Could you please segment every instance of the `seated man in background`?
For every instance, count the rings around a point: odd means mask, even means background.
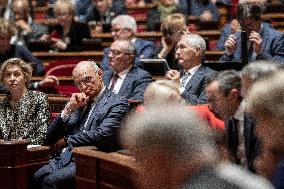
[[[42,24],[36,23],[32,20],[30,13],[29,1],[27,0],[17,0],[13,2],[13,10],[12,8],[15,17],[15,21],[17,28],[17,32],[13,39],[12,38],[12,42],[17,44],[20,45],[24,45],[29,48],[29,43],[32,41],[39,40],[43,35],[48,33],[48,28]]]
[[[252,189],[256,188],[260,189],[269,188],[273,188],[267,181],[262,178],[250,174],[235,165],[220,161],[216,147],[210,129],[204,122],[197,118],[196,113],[192,111],[190,112],[183,106],[171,105],[161,108],[158,106],[150,107],[138,116],[134,115],[128,119],[122,133],[122,141],[125,147],[129,149],[130,154],[134,156],[138,165],[137,174],[137,185],[142,188],[154,189],[159,188],[179,188],[183,189],[192,188],[201,188],[222,189],[235,188]]]
[[[241,26],[246,32],[248,52],[248,62],[251,62],[255,60],[259,60],[263,59],[276,61],[282,63],[284,62],[284,34],[264,24],[261,20],[261,14],[262,10],[259,4],[245,2],[238,5],[237,18]],[[241,32],[237,32],[236,34],[229,36],[225,43],[225,51],[224,55],[219,59],[222,61],[241,61]]]
[[[177,69],[178,67],[178,62],[175,55],[175,48],[177,44],[180,40],[182,35],[188,33],[187,26],[187,20],[186,18],[183,14],[177,13],[174,14],[171,14],[165,18],[161,25],[162,36],[161,40],[161,44],[158,55],[157,54],[158,58],[163,58],[167,60],[168,64],[171,69]]]
[[[284,110],[283,112],[284,103],[283,98],[284,100],[284,72],[283,70],[273,74],[273,75],[267,78],[258,81],[254,83],[246,98],[246,107],[248,112],[252,113],[252,114],[256,120],[256,134],[261,142],[261,153],[256,160],[256,169],[258,173],[273,181],[275,188],[279,189],[284,187],[283,179],[283,175],[284,139],[284,129],[283,125],[284,119]]]
[[[43,76],[45,72],[44,67],[40,60],[33,56],[31,52],[24,46],[20,46],[16,44],[10,44],[11,39],[13,35],[14,35],[16,30],[15,25],[11,22],[7,21],[9,20],[0,19],[0,37],[1,41],[0,52],[0,64],[1,64],[8,59],[13,58],[20,58],[26,62],[32,65],[33,69],[33,71],[32,75],[35,76]],[[53,85],[58,84],[58,79],[54,76],[48,76],[39,82],[35,82],[31,83],[29,89],[36,89],[39,87],[49,85]],[[6,93],[7,91],[4,86],[0,86],[0,93]]]
[[[54,158],[50,160],[48,164],[44,166],[35,173],[34,178],[34,184],[33,188],[63,188],[75,188],[75,165],[72,159],[72,148],[82,146],[86,146],[95,145],[99,150],[108,151],[114,151],[119,149],[118,134],[121,122],[126,113],[129,111],[129,106],[126,99],[118,96],[107,89],[104,85],[102,79],[102,72],[97,66],[95,62],[89,61],[84,61],[79,63],[74,69],[72,74],[75,84],[80,91],[80,93],[73,93],[69,101],[66,105],[62,112],[53,122],[48,128],[46,140],[48,144],[53,144],[52,152],[57,152]],[[62,150],[60,147],[66,147]]]
[[[105,84],[109,89],[115,93],[125,97],[131,100],[143,100],[144,92],[148,84],[152,82],[152,78],[150,74],[146,71],[138,67],[135,63],[135,47],[133,43],[129,41],[125,40],[117,40],[113,42],[110,48],[108,58],[109,56],[109,65],[111,69],[104,71],[103,75],[103,79]]]
[[[136,51],[135,58],[135,65],[141,67],[141,64],[139,60],[141,58],[152,58],[154,57],[155,49],[156,48],[154,42],[145,40],[144,39],[136,38],[137,29],[137,25],[135,19],[132,17],[128,15],[120,15],[113,19],[111,23],[112,28],[112,32],[111,33],[114,41],[119,40],[117,39],[122,39],[131,41],[135,46]],[[109,61],[108,56],[110,52],[110,48],[105,48],[104,51],[104,55],[102,61],[102,69],[105,70],[109,69]]]
[[[86,16],[86,21],[88,22],[92,21],[96,21],[96,31],[99,33],[106,32],[110,32],[111,26],[111,22],[116,16],[123,15],[127,14],[127,11],[124,0],[92,0],[93,2],[89,8],[87,9]]]
[[[205,89],[206,81],[215,71],[205,66],[201,65],[204,60],[206,47],[206,43],[204,39],[200,36],[196,34],[186,34],[188,35],[183,35],[181,39],[178,43],[176,47],[176,55],[179,62],[178,62],[182,69],[180,72],[177,70],[171,70],[167,72],[166,77],[167,79],[175,81],[180,84],[180,93],[183,98],[189,103],[193,105],[199,104],[203,104],[207,103],[207,99]]]

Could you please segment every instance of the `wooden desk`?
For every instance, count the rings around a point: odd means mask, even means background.
[[[83,51],[81,52],[41,52],[33,52],[32,54],[38,58],[42,61],[43,61],[44,65],[47,66],[52,62],[58,60],[64,60],[68,59],[72,60],[76,59],[81,60],[93,60],[99,62],[101,62],[103,55],[103,51]]]
[[[84,51],[80,52],[58,52],[54,53],[44,52],[33,52],[33,55],[40,59],[42,62],[43,60],[44,65],[47,66],[51,63],[56,61],[65,60],[69,60],[74,61],[74,59],[79,61],[84,60],[93,60],[97,62],[97,63],[101,63],[101,61],[103,57],[103,51]],[[206,51],[206,60],[211,61],[217,61],[223,55],[223,51]],[[213,35],[217,33],[212,32],[211,34]]]
[[[127,155],[121,154],[115,152],[109,153],[98,151],[93,147],[81,147],[73,149],[73,154],[75,158],[76,166],[76,181],[77,189],[131,189],[135,188],[133,176],[137,170],[137,168],[135,164],[135,160],[131,157]]]
[[[22,140],[15,141],[0,141],[0,189],[27,189],[29,181],[31,177],[37,169],[47,162],[49,158],[49,147],[39,147],[27,149],[29,142]]]

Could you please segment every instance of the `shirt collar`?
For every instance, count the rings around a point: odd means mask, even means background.
[[[101,96],[106,88],[104,85],[103,87],[99,94],[97,95],[93,98],[93,102],[96,102]]]
[[[245,105],[245,101],[243,100],[239,106],[235,114],[234,113],[234,118],[240,121],[242,121],[244,119]]]
[[[118,78],[124,79],[125,78],[127,74],[130,70],[132,68],[132,64],[131,66],[124,70],[116,74],[120,77]]]
[[[188,70],[185,70],[184,68],[184,73],[186,73],[186,72],[191,74],[192,75],[198,70],[201,65],[198,65]]]

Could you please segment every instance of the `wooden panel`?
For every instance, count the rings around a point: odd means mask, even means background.
[[[27,187],[27,148],[28,142],[26,141],[0,141],[0,188],[7,189],[19,189],[17,188],[26,189]]]
[[[93,147],[81,147],[73,149],[73,153],[75,158],[76,166],[76,173],[77,189],[87,189],[91,188],[102,189],[130,189],[135,188],[133,180],[133,175],[136,171],[134,159],[129,156],[116,153],[108,153],[94,150]]]
[[[27,150],[27,146],[29,142],[22,140],[15,141],[0,141],[0,189],[24,189],[28,188],[28,182],[36,170],[48,161],[49,157],[49,147],[43,147],[32,148]]]

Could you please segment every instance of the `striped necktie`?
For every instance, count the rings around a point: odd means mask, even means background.
[[[184,87],[186,86],[186,82],[188,78],[191,74],[191,73],[186,71],[185,73],[184,71],[182,78],[181,77],[181,82],[180,86],[183,87]]]

